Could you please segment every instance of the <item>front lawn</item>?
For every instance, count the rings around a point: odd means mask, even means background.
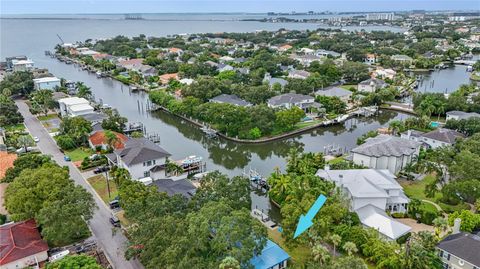
[[[41,116],[39,116],[36,118],[40,121],[45,121],[53,119],[58,118],[57,114],[50,114],[46,116],[45,115]]]
[[[108,206],[109,202],[113,200],[117,197],[118,193],[117,188],[115,184],[111,179],[109,182],[110,192],[110,196],[109,198],[107,185],[105,177],[102,175],[96,175],[92,177],[91,177],[87,180],[97,193]]]
[[[64,154],[70,157],[71,161],[75,162],[76,161],[83,161],[85,157],[88,157],[94,153],[90,148],[76,148],[78,149],[70,150],[66,150],[65,149]]]

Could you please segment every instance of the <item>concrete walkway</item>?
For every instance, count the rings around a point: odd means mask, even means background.
[[[441,207],[437,204],[436,203],[429,200],[422,199],[421,201],[424,202],[428,203],[434,206],[435,206],[438,211],[443,211]]]
[[[92,194],[98,208],[95,212],[93,217],[88,224],[99,246],[103,249],[113,268],[124,269],[131,269],[144,268],[138,260],[126,260],[123,254],[127,245],[128,240],[122,233],[118,232],[114,233],[112,230],[113,228],[108,219],[113,215],[111,211],[105,204],[75,166],[70,162],[65,162],[63,153],[59,149],[53,139],[36,117],[31,114],[27,105],[21,100],[15,100],[16,104],[19,108],[20,112],[24,118],[24,123],[31,135],[39,138],[41,140],[37,144],[42,153],[51,156],[54,161],[61,166],[67,166],[69,169],[70,177],[79,185],[83,187]]]

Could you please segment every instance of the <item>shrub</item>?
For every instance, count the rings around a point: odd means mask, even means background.
[[[70,136],[66,135],[60,135],[56,137],[57,145],[63,150],[67,150],[74,149],[76,146],[75,142]]]

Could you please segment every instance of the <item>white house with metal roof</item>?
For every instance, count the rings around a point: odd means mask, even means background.
[[[73,117],[80,116],[93,113],[94,112],[94,108],[89,104],[89,101],[83,98],[75,97],[70,97],[66,98],[63,98],[58,100],[60,111],[62,117],[67,117],[65,116]]]
[[[376,137],[367,139],[365,143],[351,150],[353,157],[353,162],[356,164],[365,166],[376,169],[387,169],[392,173],[398,173],[403,169],[418,156],[421,145],[422,143],[393,136],[380,134]]]
[[[409,200],[403,192],[403,188],[398,183],[395,177],[388,169],[368,169],[333,170],[327,169],[318,169],[316,175],[325,180],[330,181],[335,183],[351,201],[350,210],[356,212],[362,224],[367,227],[373,228],[377,230],[388,239],[394,240],[407,233],[411,230],[411,227],[403,224],[388,216],[385,211],[393,213],[407,213]]]
[[[43,78],[33,79],[34,85],[34,89],[37,90],[42,90],[44,89],[53,90],[56,88],[61,86],[61,82],[59,78],[55,77],[45,77]]]

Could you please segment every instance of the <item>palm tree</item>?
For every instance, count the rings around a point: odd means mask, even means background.
[[[329,237],[329,238],[331,242],[333,245],[333,255],[335,258],[336,254],[336,245],[337,247],[340,243],[342,239],[340,236],[341,235],[333,234]]]
[[[448,223],[447,223],[446,219],[441,216],[435,218],[432,223],[436,229],[435,230],[436,235],[438,236],[443,232],[445,232],[448,227]]]
[[[106,141],[110,149],[114,150],[115,149],[115,145],[117,145],[120,141],[119,137],[113,132],[109,130],[107,130],[106,129],[105,134]]]
[[[398,131],[402,129],[403,124],[402,122],[398,120],[393,120],[395,121],[391,121],[389,125],[389,129],[391,130],[393,135],[396,135]]]
[[[86,86],[83,82],[76,82],[77,94],[78,97],[89,99],[91,97],[92,93],[90,87]]]
[[[182,174],[184,171],[184,170],[181,166],[174,162],[169,162],[171,161],[167,160],[166,167],[166,172],[169,173],[176,175]]]
[[[327,264],[330,258],[330,255],[328,249],[324,246],[320,244],[316,244],[312,249],[312,255],[313,259],[319,266],[323,266]]]
[[[123,182],[127,180],[130,180],[131,178],[129,171],[127,169],[123,168],[114,167],[110,172],[110,175],[113,179],[118,189],[122,183]]]
[[[230,256],[226,256],[222,261],[219,266],[219,269],[240,269],[240,263],[234,258]]]
[[[446,105],[446,103],[442,102],[438,102],[437,106],[436,104],[436,110],[437,116],[438,116],[437,120],[438,122],[441,114],[445,113]]]
[[[348,241],[349,242],[345,242],[342,248],[343,248],[343,250],[347,252],[348,256],[351,256],[352,254],[357,252],[358,250],[355,243]]]

